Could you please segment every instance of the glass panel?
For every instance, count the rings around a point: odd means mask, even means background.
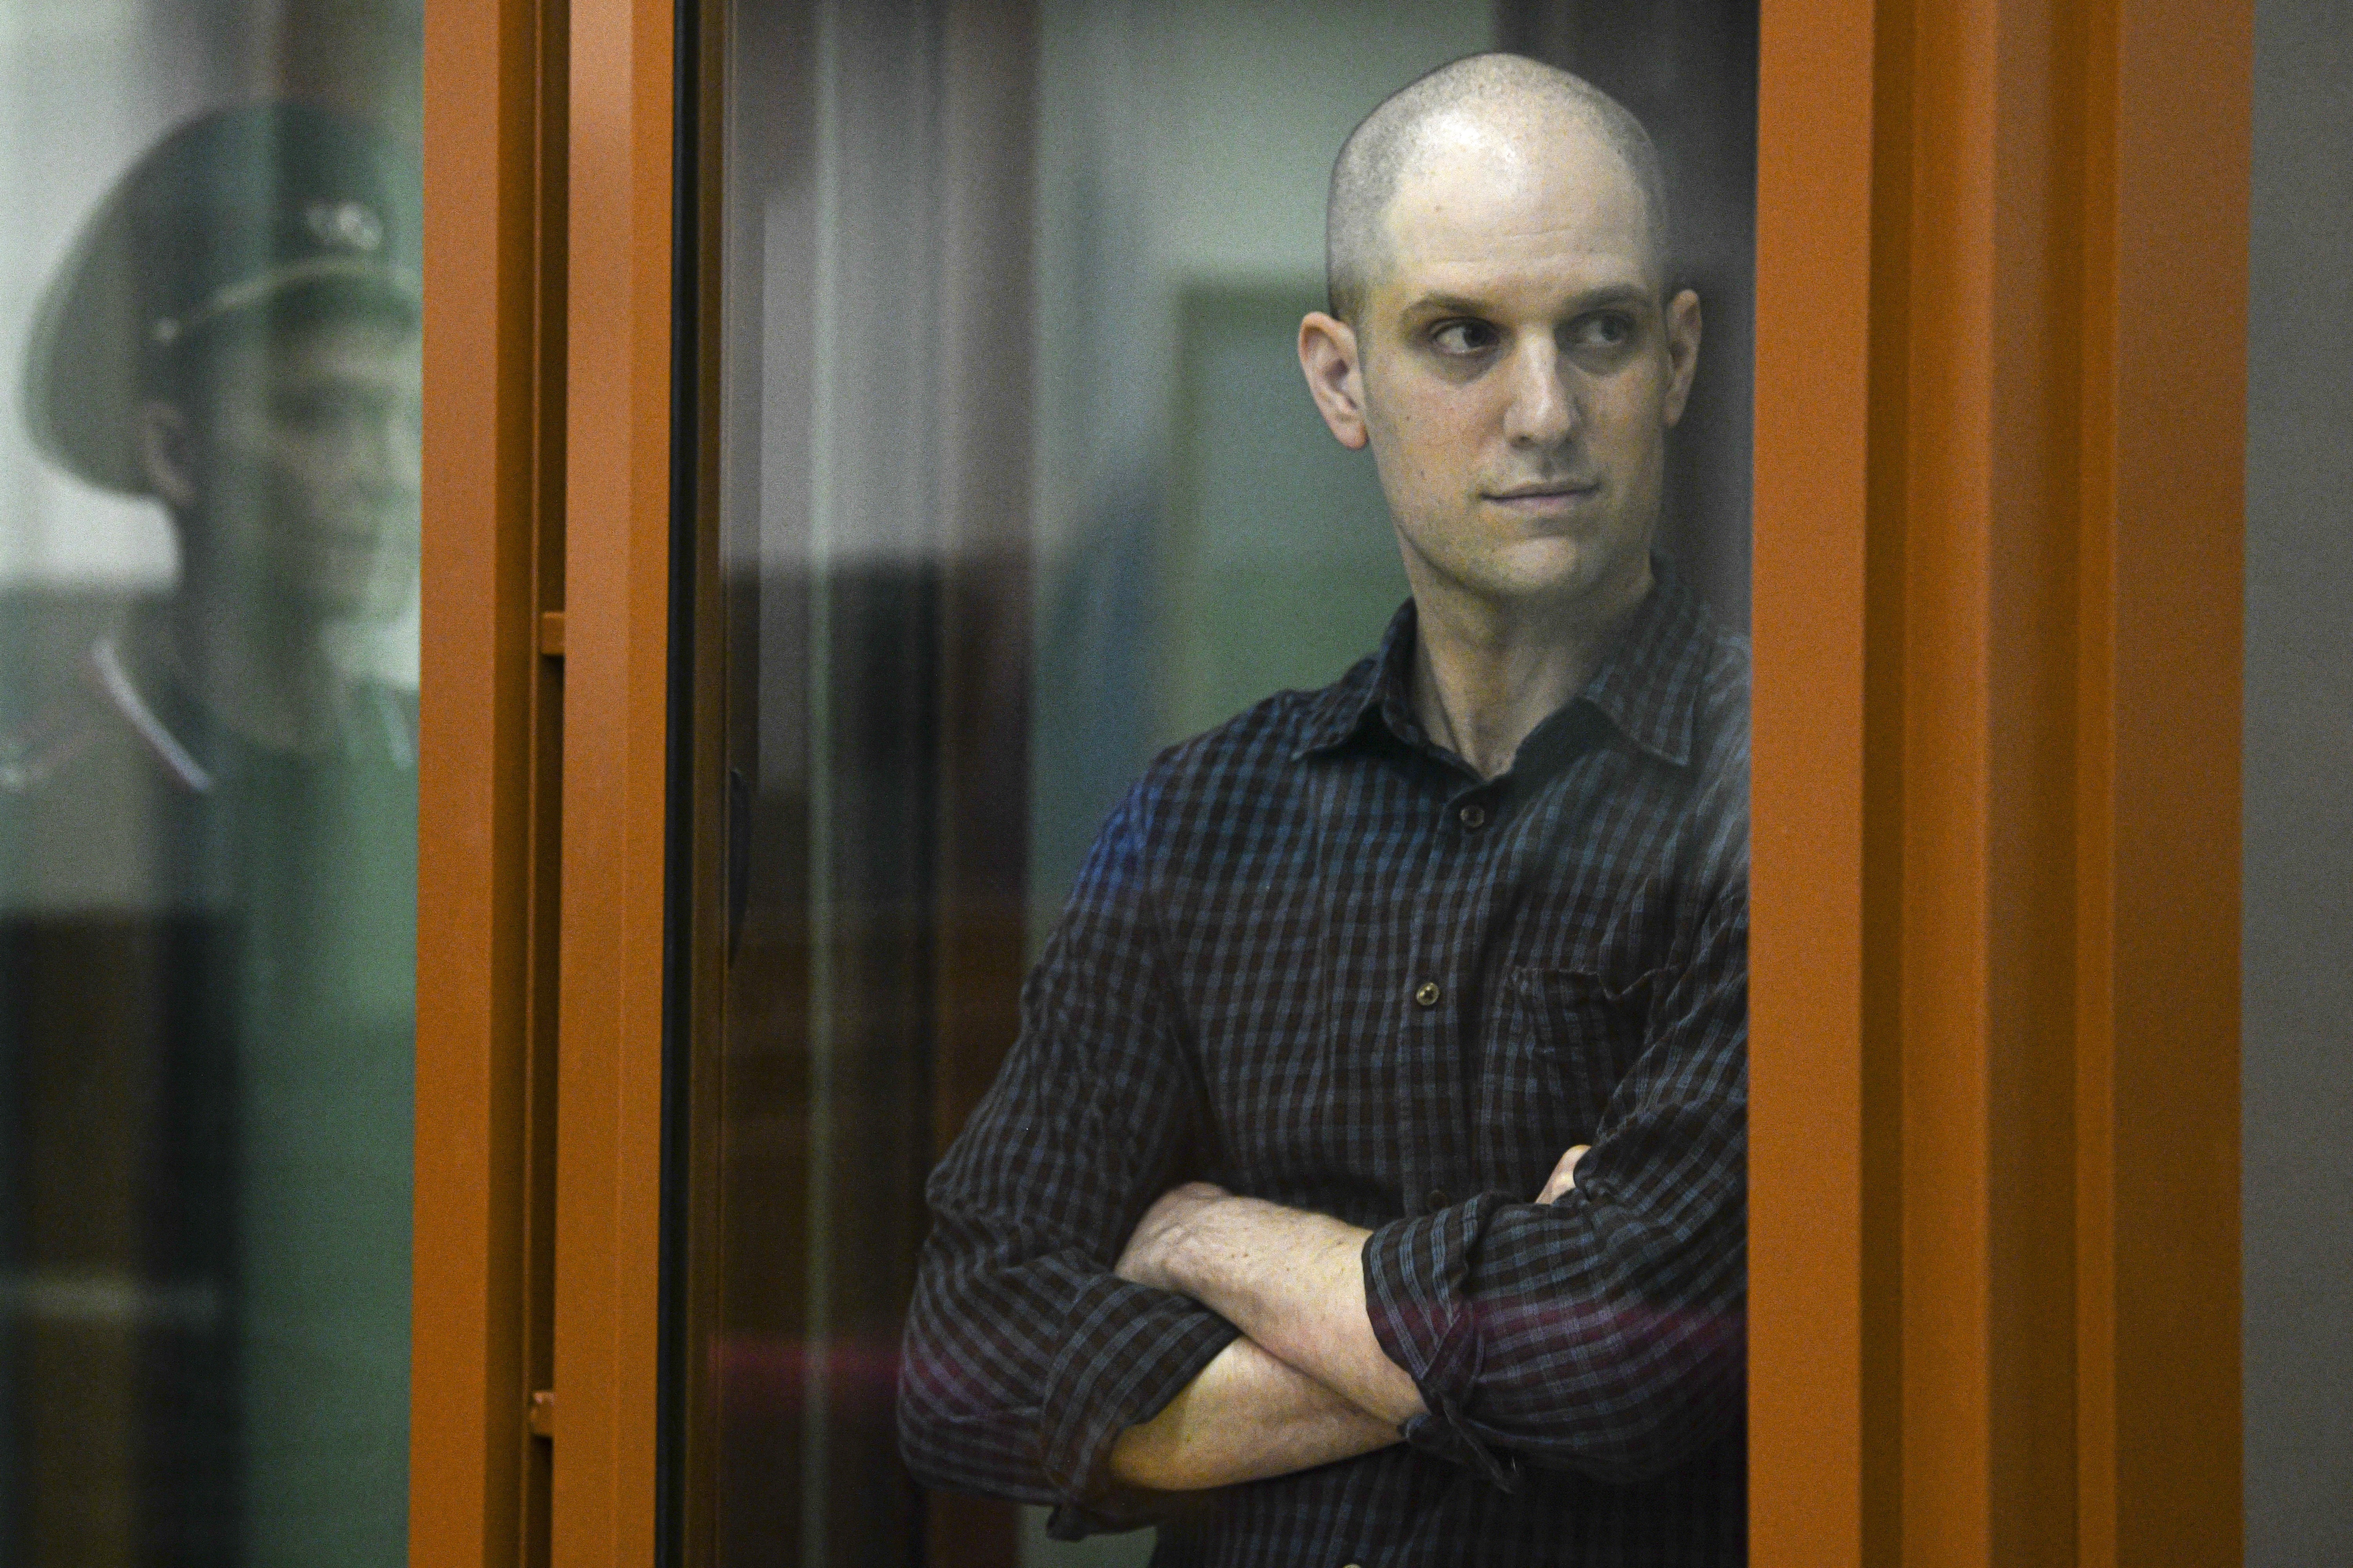
[[[892,1390],[927,1213],[923,1183],[993,1079],[1021,1024],[1018,997],[1106,817],[1157,753],[1280,690],[1324,687],[1372,652],[1409,588],[1376,460],[1335,440],[1302,381],[1300,323],[1325,307],[1324,200],[1334,158],[1353,126],[1400,85],[1459,57],[1504,46],[1585,72],[1650,125],[1677,209],[1673,269],[1707,301],[1705,367],[1667,453],[1659,538],[1679,578],[1734,631],[1746,627],[1756,8],[1753,4],[1314,4],[799,0],[725,7],[718,271],[720,517],[725,680],[726,952],[721,1027],[697,1060],[693,1216],[685,1499],[690,1558],[723,1563],[1141,1563],[1153,1532],[1050,1541],[1032,1433],[1008,1435],[1001,1495],[1033,1504],[1025,1513],[917,1487],[900,1457]]]
[[[34,0],[0,8],[0,1559],[33,1564],[397,1564],[406,1555],[415,913],[421,11],[417,0]]]
[[[2353,969],[2345,962],[2353,934],[2353,791],[2346,788],[2353,738],[2353,531],[2347,526],[2353,453],[2342,434],[2353,418],[2353,296],[2346,258],[2353,242],[2353,31],[2328,0],[2262,0],[2255,5],[2247,490],[2243,881],[2243,1147],[2246,1564],[2256,1568],[2353,1560],[2353,1344],[2342,1329],[2353,1317],[2353,1151],[2343,1128],[2353,1097]]]

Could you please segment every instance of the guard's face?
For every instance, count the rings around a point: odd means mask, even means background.
[[[225,348],[205,418],[194,422],[191,457],[207,543],[217,562],[291,608],[318,619],[384,620],[402,612],[414,588],[419,557],[421,473],[421,362],[417,333],[395,322],[354,315],[264,334]]]
[[[1358,323],[1318,381],[1311,316],[1302,344],[1320,407],[1344,442],[1371,445],[1418,599],[1456,594],[1504,610],[1639,594],[1648,577],[1648,550],[1660,507],[1665,432],[1681,418],[1697,353],[1700,308],[1688,291],[1666,302],[1651,266],[1643,206],[1634,178],[1599,139],[1580,132],[1511,137],[1477,125],[1455,127],[1428,161],[1403,180],[1389,211],[1389,265],[1372,281]]]

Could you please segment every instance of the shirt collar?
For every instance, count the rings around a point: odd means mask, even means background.
[[[1652,556],[1653,588],[1635,609],[1578,697],[1600,712],[1635,745],[1674,766],[1687,766],[1693,753],[1693,735],[1709,660],[1707,613],[1662,556]]]
[[[1630,617],[1576,700],[1599,711],[1634,745],[1677,767],[1689,763],[1694,726],[1707,662],[1706,612],[1662,556],[1652,556],[1653,587]],[[1408,745],[1428,746],[1410,707],[1412,661],[1417,622],[1415,604],[1409,599],[1393,616],[1374,655],[1316,695],[1304,716],[1293,760],[1335,748],[1355,736],[1376,715]]]
[[[1373,715],[1381,714],[1401,736],[1411,738],[1419,736],[1410,708],[1411,662],[1417,620],[1415,602],[1409,598],[1394,613],[1373,656],[1359,662],[1337,682],[1315,694],[1303,718],[1298,745],[1291,754],[1293,761],[1336,747],[1350,739]]]

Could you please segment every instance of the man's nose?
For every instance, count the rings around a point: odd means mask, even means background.
[[[1532,338],[1517,348],[1511,362],[1511,400],[1505,414],[1505,436],[1514,445],[1547,449],[1561,445],[1576,432],[1579,413],[1556,346],[1546,338]]]

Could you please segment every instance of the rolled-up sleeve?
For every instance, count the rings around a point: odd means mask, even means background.
[[[898,1408],[902,1453],[913,1472],[927,1483],[1058,1506],[1056,1533],[1082,1533],[1108,1493],[1105,1460],[1118,1433],[1158,1412],[1236,1335],[1230,1324],[1187,1298],[1117,1279],[1112,1268],[1142,1210],[1178,1175],[1201,1100],[1153,926],[1143,849],[1150,797],[1141,785],[1106,823],[1023,997],[1023,1027],[1003,1073],[937,1170],[927,1189],[934,1226],[922,1255],[902,1361]]]
[[[1702,922],[1688,961],[1652,999],[1642,1053],[1617,1087],[1572,1191],[1550,1205],[1496,1192],[1381,1227],[1366,1241],[1362,1258],[1369,1316],[1378,1341],[1419,1387],[1428,1413],[1409,1425],[1407,1439],[1424,1451],[1472,1467],[1508,1489],[1523,1461],[1623,1483],[1659,1474],[1695,1453],[1736,1425],[1745,1391],[1746,907],[1745,878]]]

